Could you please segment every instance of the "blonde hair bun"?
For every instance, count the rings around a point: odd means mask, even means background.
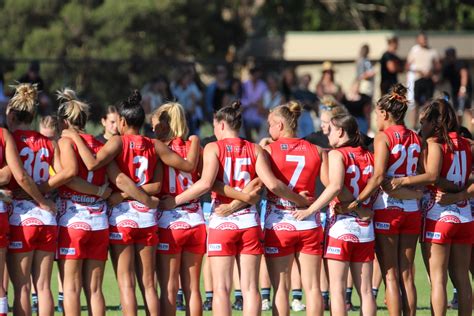
[[[12,87],[16,88],[15,89],[15,93],[8,105],[9,109],[18,111],[23,112],[34,113],[36,105],[37,97],[38,92],[36,84],[22,83]]]

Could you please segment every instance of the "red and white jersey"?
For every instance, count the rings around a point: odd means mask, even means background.
[[[470,144],[468,140],[460,136],[455,132],[448,133],[453,145],[452,151],[447,144],[442,144],[443,160],[440,176],[453,183],[461,189],[465,188],[468,182],[472,167],[472,157]],[[458,223],[464,223],[472,221],[471,206],[469,200],[464,200],[452,205],[440,205],[435,202],[436,191],[439,190],[434,186],[430,186],[429,189],[430,198],[425,210],[427,219],[445,222]]]
[[[18,130],[12,133],[25,170],[32,178],[38,184],[49,180],[50,175],[49,170],[53,167],[54,155],[54,148],[52,142],[46,137],[35,131]],[[13,209],[9,218],[10,225],[19,226],[56,225],[56,217],[50,212],[39,208],[34,201],[20,200],[15,200],[13,204]],[[16,181],[12,179],[8,187],[13,190],[19,187]]]
[[[199,199],[195,199],[172,210],[164,210],[157,213],[158,221],[158,226],[162,228],[177,229],[186,229],[194,227],[198,225],[205,224],[205,222]],[[163,176],[162,187],[160,195],[165,196],[177,196],[183,192],[199,179],[199,174],[197,170],[192,173],[187,173],[176,169],[166,165],[163,165]],[[181,157],[186,158],[190,148],[191,142],[182,140],[181,138],[174,138],[168,146]]]
[[[417,174],[418,159],[419,159],[421,151],[421,143],[420,139],[416,133],[402,125],[394,125],[383,131],[388,138],[389,142],[388,150],[390,151],[387,171],[387,177],[399,177],[412,176]],[[418,211],[420,208],[417,199],[405,200],[396,199],[381,191],[374,204],[374,210],[395,209],[399,209],[408,212]]]
[[[255,167],[256,161],[255,148],[255,144],[239,138],[227,138],[216,142],[219,152],[219,168],[216,180],[222,181],[237,190],[241,190],[252,180],[256,177],[256,171]],[[209,222],[209,227],[214,229],[231,230],[241,229],[258,226],[260,222],[259,216],[254,205],[225,217],[216,216],[212,213]],[[212,191],[213,202],[212,200],[212,210],[222,203],[229,203],[233,200],[220,195]]]
[[[321,166],[321,159],[317,147],[305,140],[296,138],[281,138],[269,145],[271,154],[270,158],[272,171],[278,179],[284,183],[295,192],[309,191],[310,197],[314,197],[315,192],[316,180],[319,174]],[[292,216],[291,212],[296,210],[296,205],[292,202],[277,196],[268,190],[267,195],[267,211],[265,217],[265,228],[267,229],[295,231],[296,230],[306,230],[315,228],[320,226],[320,218],[319,211],[315,213],[303,220],[299,221]]]
[[[0,167],[3,167],[6,163],[5,155],[6,149],[6,145],[3,133],[3,129],[1,128],[0,128]],[[6,213],[8,209],[7,205],[4,201],[0,201],[0,213]]]
[[[106,178],[106,167],[99,168],[98,170],[92,171],[88,170],[78,152],[76,144],[74,145],[74,149],[78,166],[78,172],[77,176],[96,186],[101,186],[105,184]],[[96,202],[101,198],[95,195],[90,195],[83,193],[78,192],[69,188],[66,186],[61,186],[59,189],[59,196],[63,199],[71,200],[75,203],[86,204],[90,204]],[[91,135],[84,134],[80,134],[81,137],[86,145],[91,151],[95,156],[103,146],[103,144],[97,140]]]
[[[152,182],[158,158],[155,149],[153,141],[149,138],[139,135],[122,135],[122,150],[119,155],[115,159],[121,171],[133,180],[138,187]],[[112,208],[109,218],[110,225],[115,226],[142,228],[150,227],[156,225],[156,209],[151,209],[136,201],[125,201]]]
[[[372,153],[361,147],[343,147],[334,150],[339,151],[343,156],[345,171],[344,186],[350,190],[354,197],[358,196],[360,192],[364,189],[373,173],[374,167],[374,158]],[[351,242],[369,242],[374,240],[374,230],[372,221],[363,221],[358,217],[356,213],[340,214],[336,214],[333,209],[337,199],[330,203],[329,236],[338,239]],[[364,201],[362,205],[371,207],[371,199]]]

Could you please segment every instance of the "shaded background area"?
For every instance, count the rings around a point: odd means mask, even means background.
[[[366,1],[334,0],[312,1],[259,0],[251,1],[221,0],[215,1],[187,0],[135,0],[125,1],[103,0],[70,1],[50,0],[2,0],[0,4],[0,69],[3,74],[6,94],[12,93],[8,86],[24,74],[31,60],[40,61],[42,77],[45,83],[44,92],[51,96],[55,90],[65,86],[71,86],[92,105],[92,119],[97,120],[107,104],[114,103],[127,95],[132,87],[140,88],[158,74],[166,74],[172,81],[179,69],[190,65],[195,68],[204,84],[216,64],[225,62],[231,64],[235,73],[251,63],[259,63],[277,72],[289,64],[296,64],[284,56],[285,36],[289,31],[392,30],[447,30],[451,31],[474,30],[474,8],[470,0],[413,0],[378,0]],[[263,40],[267,45],[257,45]],[[357,58],[357,50],[352,55]]]

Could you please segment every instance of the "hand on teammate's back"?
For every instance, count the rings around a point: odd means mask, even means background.
[[[57,212],[57,208],[56,203],[48,199],[46,200],[46,204],[40,204],[39,207],[54,214]]]
[[[175,208],[176,206],[175,198],[170,196],[166,196],[162,198],[159,203],[159,208],[162,210],[169,210]]]

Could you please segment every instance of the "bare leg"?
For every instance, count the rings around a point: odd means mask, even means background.
[[[374,289],[379,289],[382,282],[382,275],[379,262],[377,258],[377,256],[376,255],[373,264],[373,268],[372,287]]]
[[[26,315],[31,315],[31,306],[30,302],[31,286],[31,272],[34,252],[26,252],[24,253],[10,253],[7,258],[8,268],[13,286],[14,292],[14,297],[13,314],[21,316]]]
[[[117,278],[120,294],[120,300],[122,307],[122,313],[125,315],[137,315],[137,304],[135,292],[135,250],[133,245],[111,245],[111,250],[112,260],[115,262]]]
[[[403,314],[406,316],[416,316],[417,298],[417,294],[415,284],[414,267],[414,263],[418,238],[418,235],[410,235],[406,234],[404,235],[400,235],[399,242],[399,252],[400,256],[399,261],[399,266],[401,278],[401,285],[403,309]]]
[[[232,284],[232,280],[235,258],[234,256],[216,256],[214,257],[209,257],[210,269],[211,267],[213,285],[214,295],[212,307],[213,311],[213,315],[220,315],[218,316],[231,315],[232,313],[230,299],[230,295]]]
[[[261,297],[259,291],[258,285],[259,275],[259,267],[261,259],[261,255],[250,255],[242,254],[238,257],[241,279],[241,286],[244,302],[243,311],[243,315],[261,315]]]
[[[471,244],[451,244],[451,252],[450,256],[452,264],[454,265],[453,274],[454,282],[456,286],[458,293],[458,301],[459,305],[458,310],[458,315],[463,316],[472,315],[472,292],[471,283],[469,279],[469,261],[465,259],[467,255],[471,252],[472,246]],[[470,254],[468,257],[470,258]]]
[[[267,257],[266,260],[270,277],[273,287],[274,291],[273,298],[273,305],[272,310],[273,315],[290,315],[290,308],[288,298],[289,293],[291,286],[291,270],[293,266],[294,258],[294,254],[286,256],[282,257]]]
[[[202,300],[200,290],[200,276],[203,254],[196,254],[188,252],[182,252],[181,271],[180,275],[183,282],[183,291],[187,302],[186,307],[186,315],[194,315],[198,316],[202,315]]]
[[[347,279],[347,275],[349,271],[349,263],[341,261],[329,259],[327,261],[329,273],[330,290],[331,298],[331,314],[334,315],[343,316],[347,315],[345,304],[345,292]]]
[[[319,281],[321,266],[321,256],[312,255],[301,253],[297,254],[299,263],[301,270],[301,275],[304,275],[304,278],[301,278],[303,288],[306,294],[306,315],[323,315],[323,306],[322,297],[319,285],[320,285],[320,279]]]
[[[67,315],[80,315],[81,311],[80,297],[81,293],[82,285],[82,268],[83,260],[60,260],[59,264],[61,272],[64,276],[64,310]]]
[[[181,254],[174,254],[170,255],[164,254],[157,255],[159,281],[160,287],[160,309],[161,315],[176,315],[176,296],[179,286],[179,276],[181,260]]]
[[[400,278],[399,274],[398,257],[398,249],[399,239],[398,235],[390,235],[376,234],[376,250],[379,261],[383,279],[384,279],[386,290],[385,294],[389,315],[393,316],[397,316],[401,314],[401,308],[400,287],[399,282]]]
[[[353,277],[353,282],[361,299],[361,315],[368,316],[376,316],[376,308],[375,299],[372,293],[373,262],[365,262],[363,263],[351,263],[351,270]]]
[[[429,265],[429,270],[431,285],[431,299],[432,315],[445,315],[447,308],[447,296],[446,289],[448,273],[447,274],[449,260],[450,246],[449,244],[424,243],[422,247],[425,247],[425,254],[429,256],[426,259]]]
[[[137,278],[143,297],[147,315],[159,315],[159,311],[160,309],[155,280],[155,268],[156,246],[146,246],[137,244],[135,247],[135,260],[137,268]]]
[[[37,291],[38,297],[38,309],[40,315],[54,315],[54,300],[52,294],[50,285],[51,283],[52,269],[54,261],[54,252],[48,252],[36,250],[34,253],[32,269],[32,273],[35,286]]]
[[[105,261],[95,260],[85,260],[83,266],[83,285],[85,292],[86,297],[88,304],[89,313],[92,315],[105,315],[106,311],[105,301],[102,290],[102,284],[104,275]]]

